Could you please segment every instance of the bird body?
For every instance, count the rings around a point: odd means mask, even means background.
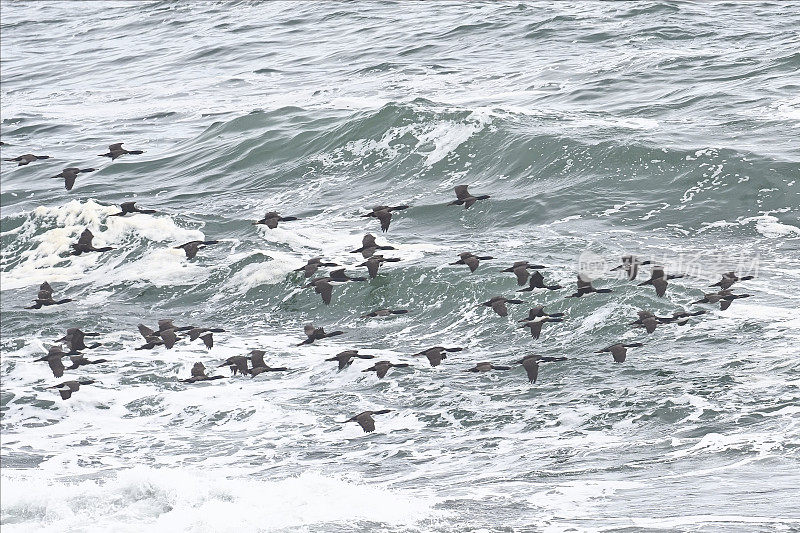
[[[174,247],[176,249],[183,249],[187,258],[188,259],[192,259],[197,255],[198,251],[204,248],[209,245],[219,244],[219,240],[196,240],[194,241],[190,241],[181,245]]]
[[[81,169],[76,167],[69,167],[64,169],[61,173],[51,177],[53,179],[64,179],[65,183],[65,188],[68,192],[73,189],[78,174],[83,173],[96,171],[98,169],[92,168]]]
[[[621,343],[616,343],[596,352],[597,353],[611,353],[613,358],[614,362],[618,363],[622,363],[626,360],[627,348],[644,346],[643,343],[631,343],[627,344]]]
[[[408,313],[408,310],[401,310],[381,309],[377,309],[365,314],[360,316],[360,318],[383,317],[393,315],[404,314]]]
[[[426,356],[432,368],[441,364],[442,360],[447,358],[446,352],[458,352],[463,350],[463,348],[457,347],[448,348],[440,346],[436,346],[422,351],[412,355],[417,356]]]
[[[373,411],[365,411],[352,417],[345,421],[339,423],[343,423],[355,422],[359,424],[365,433],[370,433],[375,431],[375,424],[372,415],[385,414],[391,412],[390,408],[381,410]]]
[[[92,243],[94,236],[92,232],[87,228],[81,234],[77,242],[72,244],[73,251],[70,253],[73,255],[81,255],[82,253],[95,252],[104,252],[112,250],[112,247],[105,247],[97,248]]]
[[[366,234],[362,239],[362,246],[355,250],[353,250],[349,253],[361,253],[363,258],[367,259],[373,255],[378,250],[395,250],[396,248],[386,245],[377,245],[375,236],[371,234]]]
[[[581,297],[587,294],[594,293],[609,293],[613,291],[610,289],[598,289],[594,288],[591,282],[585,279],[580,275],[578,275],[577,280],[577,291],[571,295],[566,298],[575,297]]]
[[[499,365],[495,365],[490,362],[479,362],[472,368],[465,370],[466,372],[483,373],[493,370],[509,370],[512,368],[509,366]]]
[[[28,164],[37,160],[49,159],[51,156],[39,156],[32,154],[24,154],[17,157],[3,159],[6,161],[18,162],[18,166],[24,166]]]
[[[93,380],[69,380],[71,381],[66,381],[53,386],[47,387],[49,390],[54,388],[58,390],[62,399],[65,400],[69,399],[73,393],[79,390],[81,385],[88,385],[96,382]]]
[[[406,363],[399,363],[395,364],[388,361],[380,361],[371,367],[367,369],[362,370],[362,372],[370,372],[374,371],[379,379],[384,377],[387,373],[390,368],[394,367],[401,368],[405,367],[409,367],[410,365]]]
[[[345,350],[324,361],[334,361],[338,362],[338,370],[340,371],[350,366],[352,362],[355,358],[364,359],[374,359],[376,356],[370,355],[359,354],[357,350]]]

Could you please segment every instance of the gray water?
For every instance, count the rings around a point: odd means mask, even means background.
[[[53,156],[26,166],[2,162],[2,526],[7,531],[783,531],[800,529],[800,382],[798,370],[800,122],[800,3],[597,3],[25,2],[0,3],[0,64],[3,158],[31,152]],[[327,307],[293,270],[318,255],[363,273],[354,250],[368,231],[396,249],[375,280],[337,286]],[[58,383],[45,364],[31,362],[70,326],[103,333],[91,355],[111,362],[67,372],[64,377],[97,379],[63,402],[49,386]],[[291,371],[187,386],[179,382],[199,360],[214,374],[225,357],[265,349],[268,363]],[[137,323],[153,326],[160,317],[184,324],[224,327],[209,352],[198,341],[141,352]],[[653,259],[684,278],[671,280],[664,298],[609,271],[626,252]],[[756,276],[733,287],[750,295],[725,310],[693,304],[723,272],[734,270]],[[347,348],[413,366],[377,379],[363,359],[339,374],[325,359]],[[570,359],[542,366],[537,384],[529,384],[521,367],[484,374],[463,372],[481,360],[507,365],[531,352]],[[517,259],[543,263],[545,279],[566,289],[517,293],[515,278],[499,271]],[[642,308],[665,316],[678,309],[708,310],[685,326],[663,325],[650,335],[628,325]],[[546,325],[539,341],[515,326],[535,302],[568,315],[563,323]],[[112,252],[69,256],[70,245],[87,226]],[[72,304],[25,311],[45,279]],[[385,235],[364,213],[375,204],[405,205]],[[580,268],[614,292],[568,299]],[[370,435],[341,420],[368,409],[390,409]],[[492,196],[467,210],[448,204],[458,183]],[[465,347],[435,368],[411,354],[434,345]],[[524,299],[504,319],[477,304],[497,295]],[[617,341],[642,342],[621,365],[596,351]],[[298,348],[307,322],[346,334]],[[66,166],[92,167],[68,193],[53,176]],[[251,224],[270,209],[301,218],[272,230]],[[463,250],[494,256],[471,275],[465,266],[449,266]],[[220,239],[189,262],[175,246],[196,238]],[[120,202],[133,199],[158,214],[109,218]],[[109,160],[96,155],[120,141],[146,153]],[[408,309],[406,316],[366,320],[358,316],[379,306]]]

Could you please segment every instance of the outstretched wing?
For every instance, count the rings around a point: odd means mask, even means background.
[[[459,185],[454,187],[454,191],[458,200],[464,200],[470,196],[467,185]]]

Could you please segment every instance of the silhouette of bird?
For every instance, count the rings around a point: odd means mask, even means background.
[[[367,277],[351,277],[346,274],[344,268],[342,268],[331,272],[328,276],[320,277],[312,279],[308,284],[304,285],[304,288],[313,287],[315,291],[321,296],[325,304],[331,304],[333,283],[344,283],[350,281],[365,281]]]
[[[554,357],[537,355],[538,354],[527,355],[514,363],[522,365],[525,370],[530,383],[536,383],[538,376],[540,363],[549,362],[566,361],[567,357]]]
[[[381,410],[373,411],[366,411],[354,416],[343,422],[338,422],[344,424],[350,422],[357,422],[361,427],[365,433],[369,433],[375,431],[375,425],[373,415],[385,414],[391,412],[390,408]]]
[[[122,143],[115,143],[108,146],[109,152],[104,154],[100,154],[100,156],[107,157],[111,158],[113,160],[123,155],[129,154],[132,155],[138,155],[144,153],[142,150],[136,150],[130,151],[122,148]]]
[[[341,331],[335,331],[328,333],[325,332],[323,327],[316,328],[311,324],[306,324],[304,327],[304,331],[307,337],[307,339],[297,345],[299,346],[313,343],[317,340],[321,340],[330,337],[341,335],[345,332]]]
[[[24,166],[28,164],[37,160],[49,159],[51,156],[39,156],[32,154],[24,154],[14,158],[5,158],[4,161],[9,161],[18,162],[18,166]]]
[[[70,253],[73,255],[81,255],[82,253],[95,252],[104,252],[112,250],[113,248],[109,246],[99,248],[95,247],[92,243],[94,236],[92,232],[87,227],[81,234],[77,242],[72,244],[73,251]]]
[[[513,272],[517,279],[518,285],[522,286],[525,285],[528,280],[529,274],[528,269],[536,270],[546,268],[544,265],[532,265],[527,262],[529,261],[517,261],[512,264],[512,266],[502,270],[501,272]]]
[[[392,315],[405,314],[410,311],[406,310],[376,309],[360,316],[360,318],[383,317]]]
[[[653,264],[648,260],[643,262],[639,261],[634,255],[626,255],[621,257],[622,264],[615,267],[610,271],[624,270],[628,279],[631,281],[635,280],[638,274],[638,267],[640,266]]]
[[[360,216],[365,217],[370,217],[378,219],[381,225],[382,232],[387,232],[392,218],[392,211],[404,210],[410,207],[409,205],[391,206],[379,206],[373,207],[371,212]]]
[[[654,286],[657,296],[663,297],[665,293],[668,284],[667,280],[684,277],[684,275],[666,275],[662,266],[652,266],[651,277],[649,280],[638,284],[641,286],[649,284]]]
[[[294,221],[299,219],[293,216],[284,217],[280,216],[277,212],[271,211],[266,213],[264,217],[260,220],[253,223],[255,225],[266,225],[269,229],[273,229],[277,228],[279,222]]]
[[[82,385],[89,385],[96,382],[93,380],[70,380],[46,388],[51,389],[58,389],[60,395],[63,400],[69,399],[73,393],[78,391]]]
[[[249,374],[248,360],[247,356],[231,356],[226,359],[222,364],[218,365],[218,367],[228,366],[230,369],[233,376],[234,376],[238,373],[245,375]]]
[[[525,303],[521,300],[515,299],[508,299],[504,297],[500,296],[496,296],[485,302],[478,305],[481,306],[491,307],[493,311],[502,317],[506,317],[508,314],[507,303],[518,304]]]
[[[321,257],[316,257],[308,260],[306,265],[299,268],[295,269],[295,271],[302,272],[304,273],[304,278],[308,278],[315,274],[319,269],[321,267],[327,267],[340,266],[339,264],[331,262],[324,262]]]
[[[191,377],[186,379],[182,379],[178,382],[187,383],[194,383],[202,381],[208,381],[222,379],[225,377],[220,375],[211,376],[207,376],[205,372],[205,367],[202,362],[196,362],[193,366],[191,372]]]
[[[98,364],[108,362],[106,359],[90,360],[81,354],[71,355],[69,357],[72,364],[66,368],[70,370],[79,368],[81,366]]]
[[[432,347],[412,355],[415,356],[424,356],[428,358],[431,367],[435,367],[442,363],[440,362],[447,357],[445,352],[458,352],[463,350],[463,348],[457,347],[449,348],[438,346]]]
[[[469,252],[463,252],[459,254],[460,259],[450,264],[451,265],[461,265],[463,264],[468,266],[471,272],[473,272],[477,269],[479,265],[481,260],[491,260],[495,258],[491,256],[477,256]]]
[[[527,320],[523,321],[519,328],[530,328],[532,337],[535,339],[539,339],[544,322],[563,322],[563,318],[556,318],[545,315],[541,316],[538,316],[531,320]]]
[[[366,266],[370,277],[374,279],[377,275],[379,267],[386,262],[398,262],[402,260],[398,258],[386,258],[381,255],[373,255],[364,262],[356,266],[361,267]]]
[[[557,284],[555,285],[545,285],[543,275],[539,271],[535,271],[530,275],[529,286],[519,290],[516,292],[525,292],[532,291],[535,289],[543,288],[549,290],[557,290],[563,288],[563,287]]]
[[[464,370],[468,372],[481,373],[487,372],[493,370],[509,370],[512,368],[510,366],[496,365],[490,362],[479,362],[472,368]]]
[[[376,356],[370,355],[359,354],[357,350],[345,350],[330,358],[325,359],[325,361],[334,361],[338,362],[338,370],[340,371],[350,366],[354,358],[365,359],[374,359]]]
[[[61,173],[51,177],[51,179],[64,179],[65,183],[65,188],[68,192],[73,188],[77,177],[79,173],[84,173],[96,171],[98,169],[92,168],[80,169],[76,167],[69,167],[64,169]]]
[[[395,250],[396,248],[386,245],[377,245],[375,236],[371,234],[366,234],[362,239],[362,246],[359,248],[350,252],[351,253],[361,253],[363,258],[367,259],[373,255],[378,250]]]
[[[468,192],[468,185],[459,185],[454,187],[454,191],[457,199],[449,204],[447,205],[464,205],[465,209],[471,207],[476,201],[490,198],[490,195],[485,195],[475,196]]]
[[[591,282],[587,280],[584,280],[582,276],[578,274],[577,281],[577,291],[571,295],[566,298],[575,297],[581,297],[587,294],[594,293],[609,293],[613,291],[610,289],[598,289],[594,288]]]
[[[186,255],[187,259],[192,259],[196,256],[198,251],[204,248],[209,245],[219,244],[219,240],[209,240],[203,241],[199,240],[195,240],[183,244],[179,246],[173,247],[176,249],[183,249]]]
[[[636,342],[638,343],[628,343],[630,344],[618,343],[614,344],[596,352],[597,353],[611,353],[613,358],[614,362],[618,363],[622,363],[626,360],[627,348],[636,347],[641,347],[645,344]]]
[[[61,359],[69,354],[64,352],[61,345],[54,345],[49,348],[47,355],[46,355],[34,360],[34,362],[47,362],[55,378],[62,377],[65,369]]]
[[[383,378],[387,373],[389,369],[393,367],[400,368],[409,367],[410,365],[406,363],[399,363],[395,364],[388,361],[380,361],[371,367],[367,369],[362,370],[362,372],[376,372],[378,378]]]
[[[145,214],[149,214],[156,213],[156,211],[151,209],[140,209],[136,206],[136,202],[131,201],[129,202],[124,202],[120,204],[121,212],[108,215],[111,216],[124,216],[128,214],[138,213]]]
[[[740,281],[744,281],[754,279],[754,276],[751,275],[738,277],[735,272],[731,271],[732,272],[723,273],[721,280],[711,285],[712,286],[718,286],[721,290],[725,290],[730,288],[735,282]]]
[[[65,336],[55,341],[59,343],[63,342],[66,343],[72,353],[87,349],[93,349],[101,346],[101,343],[93,343],[87,346],[84,341],[86,337],[95,337],[101,335],[98,333],[88,333],[84,332],[78,328],[68,328]]]
[[[702,299],[691,303],[693,304],[706,303],[714,304],[719,303],[721,312],[728,309],[734,300],[742,298],[746,298],[752,296],[751,294],[739,294],[737,295],[733,294],[731,289],[724,289],[714,293],[706,293]]]

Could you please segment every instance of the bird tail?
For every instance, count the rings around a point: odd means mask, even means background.
[[[217,240],[209,240],[207,241],[203,241],[203,244],[208,245],[218,244],[220,242]]]
[[[141,209],[137,212],[144,214],[151,214],[156,213],[156,210],[150,209]]]
[[[405,314],[409,312],[408,310],[395,310],[390,312],[392,313],[390,314]]]
[[[561,312],[557,313],[549,313],[548,316],[551,317],[561,317],[565,316],[565,313]]]
[[[332,331],[334,332],[327,333],[327,335],[328,337],[341,335],[344,334],[344,331]]]
[[[281,217],[281,221],[285,222],[286,221],[294,221],[298,220],[298,217],[290,216],[286,216],[288,217]]]
[[[131,151],[128,151],[128,154],[135,155],[139,155],[144,153],[144,151],[142,150],[135,150]]]

